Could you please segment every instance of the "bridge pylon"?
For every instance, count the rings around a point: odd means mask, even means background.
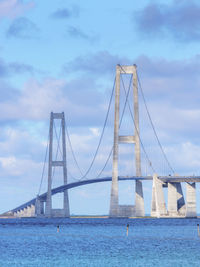
[[[61,209],[52,209],[52,197],[51,193],[52,187],[52,173],[53,167],[62,167],[63,169],[63,179],[64,185],[67,185],[67,176],[66,155],[66,150],[65,129],[65,119],[64,112],[60,113],[55,113],[51,112],[50,117],[49,139],[49,151],[48,172],[48,183],[47,196],[45,210],[45,216],[48,217],[69,217],[70,215],[69,206],[68,191],[66,190],[64,191],[63,196],[63,208]],[[54,120],[61,120],[62,136],[62,145],[61,149],[62,153],[62,159],[58,161],[59,160],[53,160],[53,141],[54,137],[53,134],[54,124]]]
[[[110,204],[110,217],[133,216],[144,216],[145,212],[144,211],[144,202],[143,193],[142,182],[138,180],[135,181],[135,206],[126,205],[126,206],[119,205],[118,194],[118,165],[119,143],[124,144],[130,143],[135,144],[135,156],[136,176],[141,176],[141,161],[140,148],[139,125],[139,119],[138,96],[138,90],[137,69],[136,65],[124,66],[117,65],[116,68],[115,98],[115,108],[114,131],[113,159],[112,172],[112,182]],[[129,74],[133,75],[133,104],[134,126],[134,134],[129,136],[119,136],[119,120],[120,98],[120,74]]]

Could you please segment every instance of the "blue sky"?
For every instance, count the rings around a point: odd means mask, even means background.
[[[200,1],[127,1],[123,3],[119,1],[44,1],[0,0],[0,149],[0,213],[11,209],[32,198],[38,193],[48,133],[50,111],[59,112],[64,111],[72,142],[77,159],[83,172],[87,170],[98,142],[105,117],[115,75],[116,64],[137,64],[140,78],[145,97],[160,140],[171,164],[177,173],[184,175],[191,174],[199,175],[200,157],[200,129],[199,125],[200,111],[199,105],[200,101],[200,56],[199,52],[200,30]],[[107,214],[109,207],[110,182],[74,189],[69,192],[70,198],[71,214]],[[150,127],[140,94],[141,134],[148,153],[160,173],[165,167],[157,167],[163,164],[161,155]],[[102,167],[112,145],[113,131],[113,103],[107,129],[98,157],[89,177],[94,177]],[[122,146],[120,150],[120,173],[126,175],[134,174],[133,162],[133,146]],[[120,185],[120,204],[134,204],[134,183],[126,182]],[[146,213],[150,213],[151,183],[144,183]],[[67,144],[69,170],[76,178],[80,176],[74,163]],[[130,132],[132,125],[127,111],[127,121],[124,125]],[[62,182],[58,172],[53,181],[55,186]],[[111,175],[111,163],[109,163],[103,175]],[[54,202],[55,207],[59,206],[60,197],[56,196]],[[42,191],[46,191],[46,180],[44,180]],[[73,179],[69,176],[69,182]]]

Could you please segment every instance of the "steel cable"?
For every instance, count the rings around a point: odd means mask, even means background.
[[[39,190],[38,191],[38,196],[40,194],[43,181],[45,168],[47,156],[49,144],[49,135],[48,133],[48,138],[46,147],[45,158],[43,164],[42,174],[40,182]]]
[[[100,147],[103,137],[105,130],[106,125],[108,120],[108,116],[110,112],[111,105],[114,92],[115,87],[115,83],[116,79],[114,79],[114,82],[108,107],[107,111],[106,116],[103,127],[99,141],[98,145],[94,154],[93,158],[89,167],[82,177],[81,177],[78,179],[76,179],[80,181],[85,178],[90,171],[94,163]],[[72,145],[69,134],[68,129],[66,124],[66,129],[67,137],[69,142],[70,148],[71,151],[76,164],[80,172],[82,173],[75,156]]]
[[[151,118],[147,105],[146,100],[144,96],[143,90],[141,84],[137,71],[136,69],[137,78],[138,76],[138,81],[142,96],[146,110],[150,121],[151,125],[153,129],[153,131],[157,140],[158,144],[165,159],[169,167],[174,174],[175,172],[170,163],[165,153],[158,137],[157,133],[155,129],[155,127]]]

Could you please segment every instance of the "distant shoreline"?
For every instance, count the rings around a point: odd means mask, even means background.
[[[179,217],[162,217],[160,218],[152,217],[149,215],[142,217],[117,217],[112,219],[191,219],[193,218]],[[94,218],[99,219],[109,219],[111,218],[107,215],[73,215],[68,218],[70,219],[90,219]],[[45,217],[24,217],[6,216],[0,216],[0,219],[45,219]],[[65,219],[65,217],[54,217],[52,218],[48,218],[51,219]],[[198,217],[193,217],[196,218],[200,218],[200,216],[196,216]]]

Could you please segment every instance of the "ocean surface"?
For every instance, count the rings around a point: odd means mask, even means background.
[[[200,238],[197,231],[197,224],[200,224],[200,219],[103,219],[91,218],[51,219],[30,219],[0,219],[0,266],[50,266],[54,267],[63,266],[112,266],[163,266],[200,266]],[[126,227],[129,223],[129,232],[127,237],[126,233]],[[59,224],[59,232],[56,231]]]

